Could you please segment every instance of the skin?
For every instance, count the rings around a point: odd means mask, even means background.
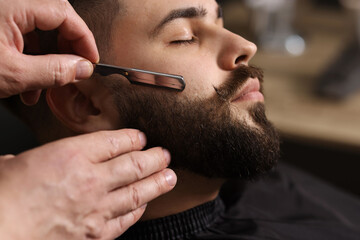
[[[126,67],[183,75],[187,85],[184,91],[176,94],[180,97],[196,99],[205,99],[213,97],[216,93],[214,87],[220,87],[237,67],[242,64],[247,65],[256,52],[256,46],[252,43],[224,28],[222,19],[218,17],[218,4],[213,0],[186,0],[182,1],[172,0],[124,0],[124,5],[126,12],[115,19],[112,32],[111,53],[106,59],[112,59],[111,64]],[[49,90],[47,95],[48,103],[55,116],[61,121],[66,128],[78,133],[96,131],[100,129],[116,129],[121,126],[120,113],[116,109],[113,98],[108,88],[101,84],[104,80],[84,82],[62,88]],[[188,172],[177,171],[178,183],[174,190],[167,194],[150,202],[142,220],[157,218],[181,212],[211,200],[217,196],[224,179],[210,179]],[[257,127],[249,113],[249,108],[255,104],[263,101],[263,96],[258,94],[257,97],[250,98],[240,101],[234,101],[229,104],[233,117],[243,121],[250,127]],[[157,25],[173,10],[199,6],[203,7],[207,12],[206,16],[191,18],[181,18],[170,22],[154,36],[149,37]],[[154,91],[154,89],[141,86],[129,86],[144,91]],[[195,41],[189,42],[193,37]],[[65,95],[67,100],[63,101]],[[258,79],[248,79],[254,81]],[[124,80],[126,84],[131,84]]]
[[[135,130],[122,130],[114,132],[100,132],[58,141],[21,154],[15,157],[7,156],[0,158],[0,195],[0,239],[112,239],[120,235],[140,218],[144,211],[147,202],[163,193],[172,189],[176,182],[176,178],[170,169],[162,170],[170,163],[170,156],[168,152],[160,148],[150,149],[144,152],[140,152],[146,141],[143,134]]]
[[[215,95],[214,87],[220,86],[231,73],[235,69],[241,64],[247,65],[256,52],[256,46],[252,43],[224,28],[222,19],[218,17],[218,4],[212,0],[186,0],[182,1],[168,0],[134,0],[125,2],[127,14],[117,19],[113,30],[113,39],[114,59],[113,64],[121,66],[133,67],[168,73],[183,75],[187,85],[185,91],[179,94],[184,97],[205,99]],[[200,176],[186,172],[177,172],[179,181],[174,191],[159,198],[149,204],[142,219],[152,219],[178,213],[213,199],[216,197],[223,182],[222,178],[210,180]],[[176,19],[168,24],[154,37],[148,37],[153,30],[171,10],[201,6],[208,11],[206,17]],[[255,102],[264,101],[260,99],[230,103],[230,107],[236,117],[243,120],[250,126],[255,126],[247,111]],[[181,45],[179,41],[189,40],[195,37],[195,42],[189,43],[183,41]]]
[[[134,67],[156,71],[183,75],[187,85],[185,91],[181,93],[184,97],[189,96],[193,97],[208,98],[215,94],[214,87],[220,86],[230,74],[234,70],[241,64],[247,64],[256,52],[256,46],[252,43],[224,28],[222,18],[218,18],[217,4],[214,0],[186,1],[179,2],[166,0],[158,1],[149,0],[145,1],[125,1],[127,14],[118,18],[114,25],[112,46],[114,50],[113,63],[122,66]],[[206,17],[190,19],[177,19],[170,23],[155,37],[148,38],[155,26],[171,11],[175,9],[202,6],[209,12]],[[243,110],[240,115],[245,116],[250,103],[244,102],[239,104]],[[177,44],[173,41],[191,40],[193,36],[198,39],[193,43]],[[124,53],[127,58],[121,57]]]
[[[146,137],[137,130],[122,130],[110,132],[100,132],[54,142],[16,156],[9,155],[0,157],[0,239],[112,239],[120,235],[140,218],[144,211],[147,202],[172,189],[177,181],[173,171],[166,169],[171,159],[168,151],[158,148],[140,151],[146,144]],[[93,36],[86,25],[66,0],[14,0],[10,1],[0,0],[0,99],[20,93],[24,102],[29,105],[37,103],[42,88],[62,86],[89,77],[93,70],[92,62],[99,62],[99,56]],[[58,29],[60,42],[72,48],[75,55],[55,55],[29,56],[22,54],[25,42],[31,40],[34,28],[45,30]]]

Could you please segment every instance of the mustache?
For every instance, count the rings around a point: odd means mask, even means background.
[[[236,69],[235,69],[227,80],[219,87],[218,88],[214,86],[214,88],[217,94],[220,98],[221,100],[226,101],[230,100],[236,93],[238,89],[242,87],[246,82],[249,78],[258,78],[261,84],[262,82],[263,84],[264,76],[263,70],[255,66],[249,65],[251,66],[241,65]],[[260,91],[262,92],[262,84],[261,87]]]

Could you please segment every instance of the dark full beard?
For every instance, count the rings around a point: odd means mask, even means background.
[[[231,79],[219,89],[215,89],[217,94],[211,98],[203,100],[197,99],[187,99],[183,96],[164,90],[137,87],[115,84],[112,88],[121,119],[124,124],[119,128],[133,128],[141,130],[146,134],[148,141],[148,147],[162,146],[170,151],[172,156],[170,168],[188,170],[206,177],[215,178],[233,178],[252,179],[270,170],[276,164],[279,154],[279,144],[278,135],[271,123],[266,118],[264,105],[260,103],[255,104],[248,110],[253,121],[258,127],[250,127],[245,121],[231,113],[229,101],[227,101],[234,91],[234,85],[242,85],[247,78],[246,74],[242,83],[238,79],[236,84],[231,84]]]

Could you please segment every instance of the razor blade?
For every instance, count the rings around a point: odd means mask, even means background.
[[[119,74],[127,78],[130,83],[151,86],[159,87],[168,89],[172,89],[178,91],[183,91],[186,85],[183,76],[163,73],[149,71],[138,69],[131,68],[127,68],[99,63],[95,65],[94,72],[99,74],[102,76],[107,76],[115,74]]]

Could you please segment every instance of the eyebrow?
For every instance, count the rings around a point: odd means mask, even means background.
[[[151,38],[155,37],[163,28],[171,22],[177,19],[182,18],[198,18],[205,17],[207,14],[207,10],[202,6],[198,6],[200,7],[194,7],[179,9],[174,10],[169,13],[151,32],[150,35]],[[219,5],[217,10],[218,18],[222,18],[222,11],[220,6]]]

